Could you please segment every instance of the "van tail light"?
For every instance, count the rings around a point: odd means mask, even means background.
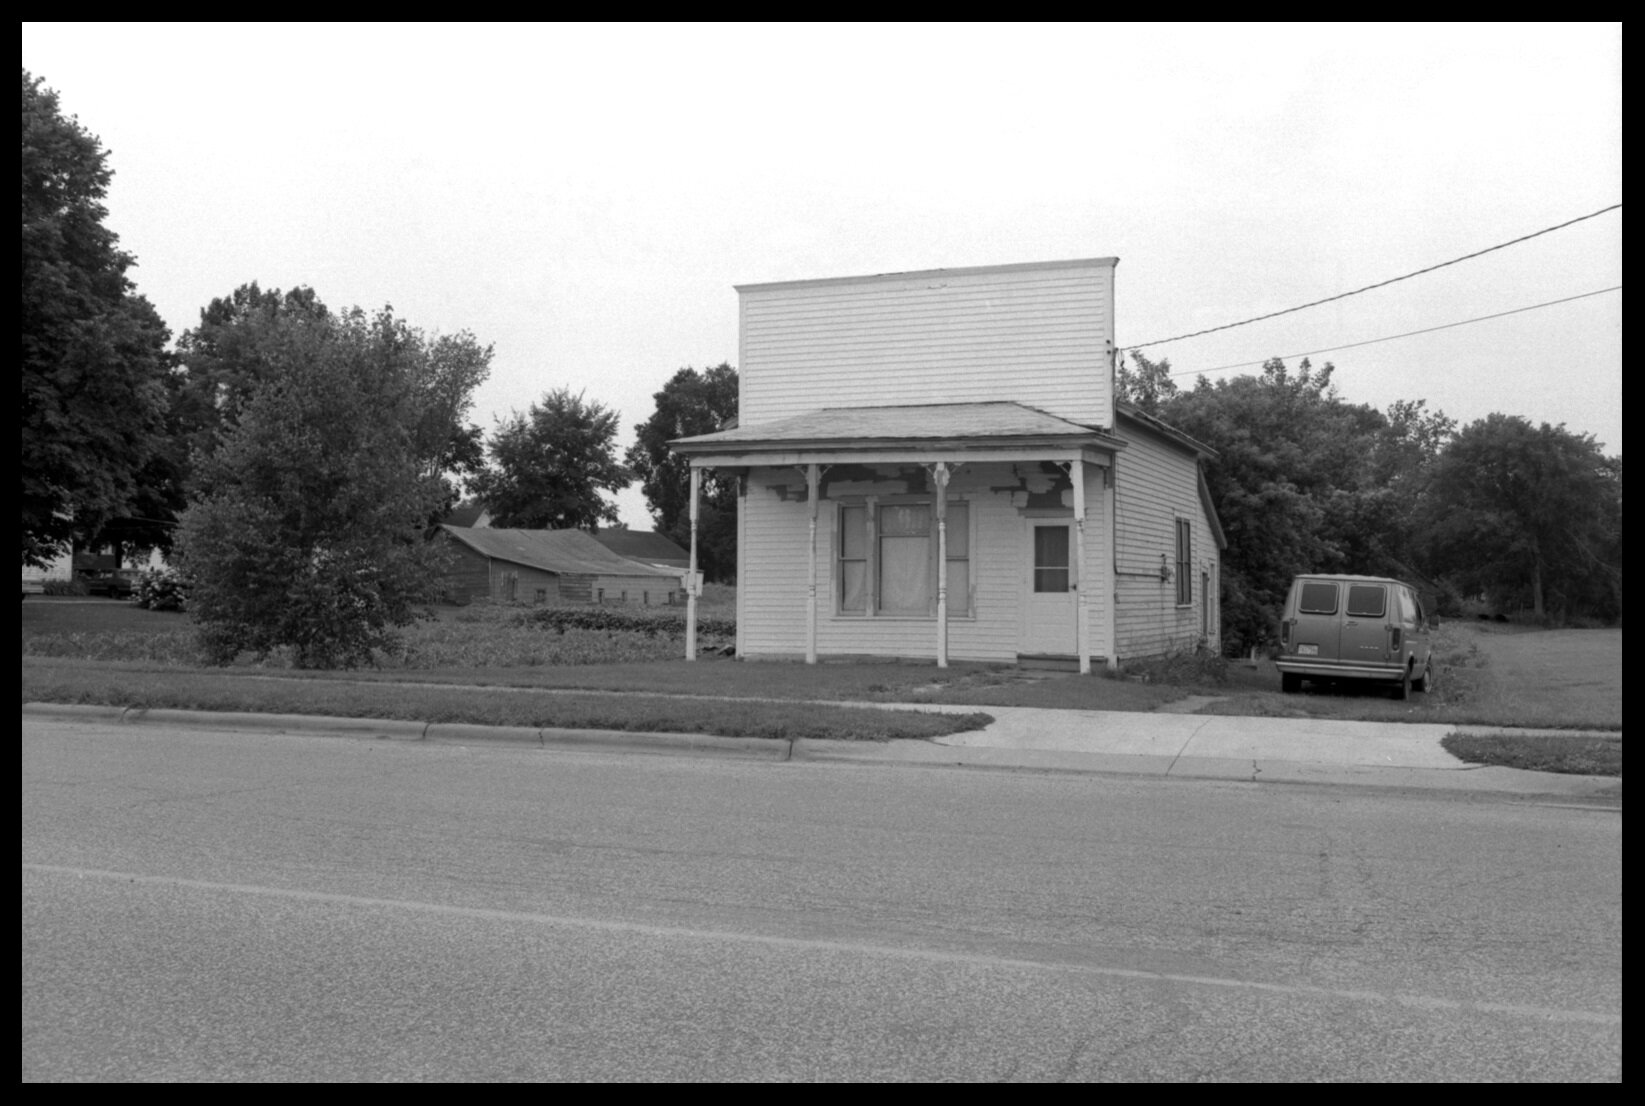
[[[1291,620],[1282,620],[1281,627],[1281,641],[1282,647],[1289,647],[1291,640]]]
[[[1398,626],[1389,629],[1389,650],[1396,651],[1400,648],[1401,640],[1401,630]]]

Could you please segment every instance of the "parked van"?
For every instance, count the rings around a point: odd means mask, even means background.
[[[1390,684],[1396,699],[1406,699],[1411,690],[1432,691],[1435,684],[1431,624],[1415,589],[1395,579],[1344,575],[1304,575],[1293,579],[1281,623],[1281,652],[1276,661],[1285,693],[1299,691],[1304,680],[1368,680]]]

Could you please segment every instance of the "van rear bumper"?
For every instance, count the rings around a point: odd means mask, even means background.
[[[1348,663],[1287,655],[1277,658],[1276,665],[1281,672],[1315,679],[1360,679],[1396,682],[1401,680],[1405,672],[1404,664],[1396,662],[1382,664]]]

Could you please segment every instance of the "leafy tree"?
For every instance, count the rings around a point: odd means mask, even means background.
[[[1180,392],[1172,377],[1169,359],[1152,362],[1138,350],[1131,350],[1128,364],[1123,359],[1119,364],[1116,383],[1118,400],[1133,404],[1148,414],[1158,417],[1162,417],[1162,408]]]
[[[1594,438],[1544,423],[1537,427],[1523,417],[1493,414],[1459,431],[1439,457],[1425,506],[1424,535],[1430,565],[1451,575],[1464,593],[1484,593],[1500,606],[1530,605],[1538,620],[1575,611],[1616,618],[1621,610],[1621,457],[1605,458]]]
[[[1401,410],[1399,428],[1372,407],[1345,403],[1332,384],[1333,365],[1316,370],[1305,359],[1294,372],[1276,358],[1265,364],[1262,375],[1220,380],[1213,386],[1201,376],[1194,389],[1171,396],[1159,405],[1161,418],[1218,451],[1220,459],[1208,468],[1207,481],[1230,545],[1223,555],[1223,640],[1235,651],[1272,641],[1277,613],[1294,574],[1319,571],[1411,575],[1405,554],[1409,524],[1402,497],[1408,493],[1389,475],[1413,467],[1425,447],[1422,435],[1438,433],[1448,419],[1435,425],[1420,404]]]
[[[347,320],[338,320],[310,287],[264,291],[253,281],[202,309],[200,326],[183,334],[178,344],[185,371],[174,406],[174,422],[196,455],[212,452],[226,429],[236,426],[241,410],[267,379],[277,376],[293,357],[300,357],[310,335],[328,335],[337,328],[368,328],[370,356],[401,376],[413,404],[412,450],[428,475],[440,477],[446,492],[444,506],[433,513],[431,523],[460,498],[462,480],[479,470],[483,460],[480,428],[466,422],[475,389],[487,378],[493,351],[467,332],[429,337],[386,309],[366,321],[356,313]]]
[[[689,465],[669,449],[668,441],[718,431],[737,416],[739,399],[737,371],[727,363],[701,371],[688,367],[680,369],[654,397],[656,409],[652,416],[637,427],[637,443],[628,450],[625,462],[641,481],[656,530],[688,549],[690,541]],[[706,577],[718,581],[733,578],[737,568],[737,476],[705,469],[702,479],[698,529],[699,563]]]
[[[211,447],[199,453],[175,551],[181,568],[191,582],[190,607],[209,657],[226,662],[240,652],[290,647],[296,664],[308,667],[355,666],[398,644],[398,633],[443,586],[439,547],[423,540],[424,530],[450,494],[441,472],[455,442],[468,436],[461,422],[491,355],[464,333],[442,346],[383,311],[371,316],[357,309],[337,315],[312,311],[254,311],[210,336],[220,349],[230,349],[222,375],[242,382],[216,391]]]
[[[218,431],[236,422],[241,409],[261,385],[283,362],[285,351],[308,326],[323,331],[333,323],[331,312],[311,288],[299,287],[283,293],[279,288],[264,291],[255,281],[235,289],[228,297],[215,298],[201,311],[199,325],[180,336],[178,349],[184,369],[178,402],[178,415],[193,448],[206,453],[215,448]]]
[[[493,525],[502,528],[594,529],[618,519],[615,507],[602,493],[620,491],[632,478],[614,456],[619,417],[599,402],[584,401],[583,395],[563,387],[546,394],[525,413],[515,412],[498,426],[488,445],[490,464],[470,481],[475,494],[490,509]]]
[[[96,533],[110,520],[131,510],[139,473],[154,454],[163,432],[169,333],[150,304],[135,293],[125,271],[134,263],[105,224],[104,200],[112,174],[99,140],[60,111],[57,94],[22,70],[22,180],[21,397],[22,563],[40,565],[76,537]]]

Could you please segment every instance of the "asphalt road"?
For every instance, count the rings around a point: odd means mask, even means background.
[[[1621,1068],[1620,812],[1390,791],[818,763],[789,764],[73,724],[23,721],[22,1077],[26,1080],[1619,1080]]]

